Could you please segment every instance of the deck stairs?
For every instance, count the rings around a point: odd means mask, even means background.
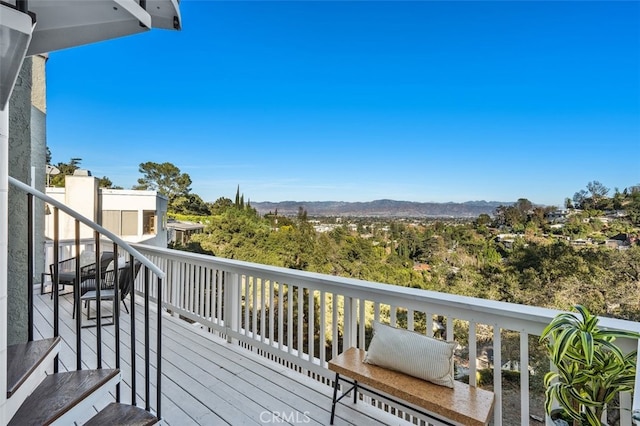
[[[99,357],[96,368],[89,367],[79,356],[75,371],[58,371],[59,361],[58,357],[63,343],[54,325],[53,337],[33,340],[33,316],[31,313],[29,342],[7,346],[7,406],[6,417],[9,425],[70,425],[153,425],[161,422],[158,416],[159,406],[153,412],[148,401],[150,395],[145,395],[145,408],[138,407],[134,391],[132,403],[121,403],[119,385],[122,379],[118,360],[113,368],[102,368],[102,362]],[[117,257],[118,252],[128,255],[129,263],[140,262],[152,271],[144,270],[147,287],[150,274],[160,270],[126,243],[103,228],[45,195],[10,178],[10,183],[54,206],[55,211],[59,208],[79,221],[95,229],[95,246],[103,245],[106,237],[109,241],[108,246],[113,249]],[[100,343],[100,331],[106,324],[119,329],[118,316],[119,308],[114,308],[114,323],[102,324],[98,321],[95,329]],[[57,324],[58,294],[52,294],[54,324]],[[143,365],[148,365],[149,348],[145,347],[147,357],[142,357]],[[33,279],[27,283],[30,292],[34,291]],[[143,294],[147,310],[150,296]],[[161,279],[156,275],[156,285],[161,286]],[[145,322],[145,335],[149,329],[149,324]],[[82,328],[78,320],[76,333]],[[76,315],[81,316],[79,303]],[[77,345],[82,344],[78,337]],[[136,298],[129,294],[132,301]],[[32,226],[32,217],[28,226]],[[149,378],[147,373],[147,390]],[[96,281],[100,282],[96,273]],[[54,262],[58,260],[55,254]],[[80,252],[76,246],[76,253]],[[135,275],[131,279],[132,285]],[[130,310],[134,312],[132,304]]]
[[[96,414],[94,407],[97,401],[103,400],[121,379],[120,369],[93,369],[59,372],[54,372],[54,359],[58,354],[61,341],[59,336],[7,347],[7,394],[9,426],[62,424],[109,425],[134,425],[145,426],[160,423],[156,416],[142,408],[133,405],[112,402]]]

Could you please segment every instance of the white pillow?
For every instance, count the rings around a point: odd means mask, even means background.
[[[436,384],[454,388],[454,369],[453,354],[457,343],[434,339],[412,331],[392,327],[375,321],[373,327],[374,334],[365,357],[364,362],[404,373]]]

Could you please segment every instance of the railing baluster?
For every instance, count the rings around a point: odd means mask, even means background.
[[[267,284],[264,279],[261,279],[260,294],[260,330],[261,342],[264,344],[267,338],[266,333],[267,326],[266,323],[266,290]]]
[[[203,296],[204,310],[203,315],[205,319],[211,321],[213,317],[212,310],[212,299],[213,295],[212,286],[213,286],[212,279],[212,272],[211,268],[203,267],[203,289],[204,287]]]
[[[149,331],[150,323],[150,303],[149,296],[150,280],[148,267],[144,271],[144,314],[144,353],[145,367],[144,371],[145,383],[145,408],[147,411],[151,411],[150,404],[150,329]]]
[[[248,295],[249,289],[246,276],[241,276],[240,281],[240,286],[242,293],[241,305],[242,313],[242,323],[240,324],[241,328],[246,336],[248,336],[249,312],[248,307],[249,299]]]
[[[469,323],[468,352],[469,350],[469,384],[472,386],[477,386],[477,381],[476,377],[477,367],[476,361],[477,357],[477,344],[476,323],[472,320],[470,320]]]
[[[28,314],[28,341],[30,342],[34,340],[34,297],[33,293],[34,279],[34,199],[32,194],[27,194],[27,257],[27,292]]]
[[[161,411],[162,387],[161,388],[162,378],[162,311],[163,303],[162,292],[158,290],[157,307],[157,345],[156,352],[157,356],[156,363],[156,415],[159,420],[162,420]],[[158,289],[162,289],[162,278],[156,277]]]
[[[414,310],[412,309],[407,309],[407,329],[413,331],[414,331]]]
[[[520,380],[521,406],[521,426],[529,426],[529,372],[528,368],[529,362],[529,353],[528,334],[521,330],[520,335]]]
[[[365,349],[365,345],[366,323],[365,325],[366,317],[366,303],[365,299],[361,298],[358,301],[358,334],[357,347]]]
[[[120,302],[120,280],[118,264],[118,246],[114,241],[112,249],[113,251],[114,273],[114,290],[113,313],[115,348],[115,368],[119,370],[121,365],[120,358]],[[121,394],[120,381],[116,385],[116,402],[121,402]],[[133,279],[135,274],[133,266],[131,265],[131,275]],[[133,289],[133,282],[129,288]]]
[[[284,298],[283,285],[280,281],[278,284],[277,282],[278,302],[278,316],[277,320],[278,324],[278,347],[282,352],[284,345],[284,310],[283,312],[284,306]]]
[[[309,361],[313,362],[315,355],[315,296],[315,291],[309,288],[308,293],[308,303],[307,301],[308,309],[308,320],[306,321],[307,325],[307,338],[308,346],[307,344],[308,357]]]
[[[320,291],[320,330],[319,349],[320,365],[325,368],[326,356],[326,319],[326,299],[327,295],[325,291]]]
[[[389,309],[390,315],[390,325],[394,327],[397,326],[397,307],[393,305],[390,305]]]
[[[73,288],[74,306],[74,312],[76,324],[76,365],[77,370],[82,370],[82,365],[81,347],[82,340],[81,336],[82,332],[81,321],[82,309],[81,311],[80,287],[81,285],[79,247],[80,249],[80,221],[76,219],[74,223],[74,228],[75,236],[74,238],[76,250],[76,259],[75,276]],[[56,265],[58,262],[56,259]],[[58,274],[56,271],[56,277]]]
[[[96,258],[95,278],[96,304],[96,344],[97,368],[102,369],[102,324],[101,301],[101,292],[102,282],[100,262],[101,253],[100,248],[100,234],[96,231],[94,231],[94,235],[96,247],[95,254]],[[114,266],[114,270],[117,269],[117,259],[115,259]],[[79,266],[79,254],[78,251],[78,259],[77,263]],[[88,312],[90,309],[90,303],[88,303]]]
[[[59,209],[55,206],[53,211],[54,221],[54,236],[53,241],[54,275],[52,285],[54,312],[53,327],[53,333],[54,337],[59,336],[59,296],[58,292],[59,286]],[[59,355],[56,355],[54,361],[54,373],[57,373],[59,368]]]
[[[275,319],[275,305],[274,307],[275,299],[274,301],[275,295],[274,296],[275,288],[275,283],[271,280],[269,280],[269,298],[268,307],[269,313],[268,317],[269,325],[268,323],[269,331],[269,343],[272,348],[276,342],[276,334],[274,329]]]
[[[206,316],[206,313],[204,305],[205,293],[205,284],[206,284],[205,280],[206,274],[202,266],[196,266],[196,286],[198,290],[197,292],[198,298],[197,297],[198,303],[198,307],[197,312],[199,316],[204,317]]]
[[[338,296],[333,292],[331,296],[332,302],[332,358],[336,358],[338,356],[339,344],[339,337],[338,330],[339,332],[338,321]]]
[[[445,340],[447,340],[451,341],[455,339],[454,330],[454,325],[455,319],[451,316],[447,317],[446,318],[446,325]]]
[[[304,354],[304,335],[303,331],[304,321],[304,289],[300,286],[295,287],[297,294],[297,344],[296,348],[298,352],[298,357],[302,358]]]
[[[502,349],[501,338],[501,329],[498,324],[494,324],[493,337],[493,366],[495,402],[494,413],[494,425],[502,425],[502,374],[501,368],[502,364],[501,347]]]
[[[251,311],[251,319],[252,323],[251,325],[252,337],[257,340],[259,339],[259,333],[257,317],[258,313],[258,283],[260,279],[256,277],[251,277],[252,294]]]
[[[293,330],[295,325],[293,320],[293,316],[294,296],[295,289],[291,284],[287,284],[287,321],[287,343],[288,353],[291,354],[293,353]]]
[[[136,322],[135,311],[136,313],[135,292],[132,292],[131,296],[130,311],[130,334],[131,378],[130,377],[131,385],[131,405],[137,405],[137,388],[136,345],[136,329],[135,324]],[[133,255],[129,255],[129,262],[133,265],[134,260]],[[133,287],[133,282],[131,284]]]

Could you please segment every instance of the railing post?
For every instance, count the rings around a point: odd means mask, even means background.
[[[171,280],[169,284],[171,288],[171,299],[170,304],[177,307],[178,305],[178,273],[176,265],[177,261],[172,259],[168,264],[168,276],[170,274]],[[175,309],[172,312],[172,316],[177,318],[179,315]]]
[[[355,347],[357,343],[357,299],[345,296],[344,301],[344,330],[343,351],[347,350],[348,348]]]
[[[236,273],[225,272],[225,298],[224,315],[225,327],[227,331],[227,342],[231,344],[233,340],[229,331],[233,331],[237,332],[239,329],[240,302],[239,291],[240,291],[239,280],[239,275]]]

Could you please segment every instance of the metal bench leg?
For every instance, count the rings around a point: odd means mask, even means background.
[[[336,373],[335,377],[334,386],[333,397],[331,415],[330,421],[330,425],[333,425],[337,400],[337,394],[339,382],[339,373]]]
[[[358,383],[355,379],[354,381],[354,385],[353,390],[354,391],[353,400],[354,404],[358,403],[357,402],[358,388]]]

